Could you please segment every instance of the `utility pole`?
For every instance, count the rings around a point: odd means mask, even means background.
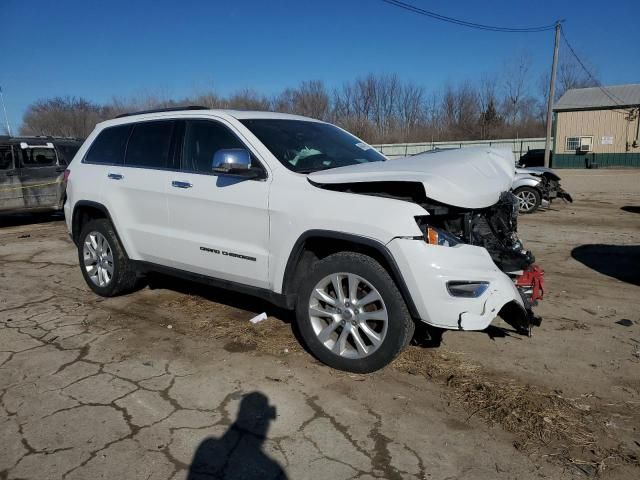
[[[6,125],[7,132],[10,137],[11,137],[11,131],[5,106],[2,88],[0,85],[0,99],[3,108]]]
[[[553,116],[553,107],[555,92],[555,86],[558,55],[561,23],[557,20],[555,27],[555,37],[554,50],[551,74],[549,92],[547,111],[545,148],[544,159],[544,166],[549,168],[550,160],[551,136]]]

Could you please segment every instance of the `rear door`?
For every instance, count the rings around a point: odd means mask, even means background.
[[[268,289],[268,252],[269,230],[268,196],[271,179],[252,151],[252,162],[254,168],[259,169],[260,178],[251,179],[212,172],[212,162],[215,152],[220,149],[237,148],[252,150],[229,126],[214,120],[194,120],[186,121],[182,153],[182,172],[172,172],[167,181],[171,256],[174,267],[212,277]]]
[[[176,122],[168,120],[162,121],[149,121],[137,123],[130,127],[123,163],[119,165],[111,165],[103,171],[104,178],[102,198],[112,216],[117,230],[124,242],[130,258],[166,265],[166,258],[169,254],[167,234],[168,220],[166,193],[169,172],[173,167],[175,152],[174,137]]]
[[[19,173],[22,189],[25,208],[61,207],[61,195],[63,191],[63,180],[64,165],[59,165],[57,153],[52,144],[40,145],[31,145],[23,143],[16,149],[20,158]]]
[[[0,212],[18,209],[23,207],[23,201],[22,190],[20,180],[14,159],[13,145],[0,145]]]

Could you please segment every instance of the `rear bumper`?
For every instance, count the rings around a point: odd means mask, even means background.
[[[482,330],[488,327],[495,318],[503,309],[511,315],[520,316],[516,323],[530,324],[531,311],[511,278],[497,268],[486,249],[469,245],[460,245],[453,247],[444,247],[429,245],[419,240],[396,238],[387,245],[396,260],[421,320],[433,326],[448,329],[471,330]],[[454,297],[448,292],[446,285],[448,281],[481,281],[489,283],[489,288],[477,298]]]

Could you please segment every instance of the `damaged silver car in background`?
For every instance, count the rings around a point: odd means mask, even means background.
[[[523,168],[517,165],[512,191],[519,201],[519,212],[525,214],[534,212],[541,207],[549,207],[554,199],[560,199],[570,203],[574,202],[571,195],[564,190],[560,185],[560,178],[552,169],[543,167],[533,167]]]

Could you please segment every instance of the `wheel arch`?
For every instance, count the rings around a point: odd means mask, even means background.
[[[398,288],[406,304],[410,314],[415,319],[419,319],[419,315],[398,265],[386,245],[374,239],[368,237],[341,232],[324,230],[309,230],[300,235],[290,253],[285,269],[282,285],[282,293],[288,296],[293,296],[296,292],[296,287],[299,283],[299,278],[310,266],[313,261],[341,251],[352,251],[365,254],[373,258],[381,264],[388,272]]]
[[[71,235],[73,240],[76,245],[80,244],[81,239],[79,238],[83,225],[87,222],[95,219],[104,218],[109,220],[113,226],[115,232],[121,245],[123,245],[110,214],[108,210],[103,204],[96,202],[86,200],[82,200],[75,203],[72,216],[71,231]]]

